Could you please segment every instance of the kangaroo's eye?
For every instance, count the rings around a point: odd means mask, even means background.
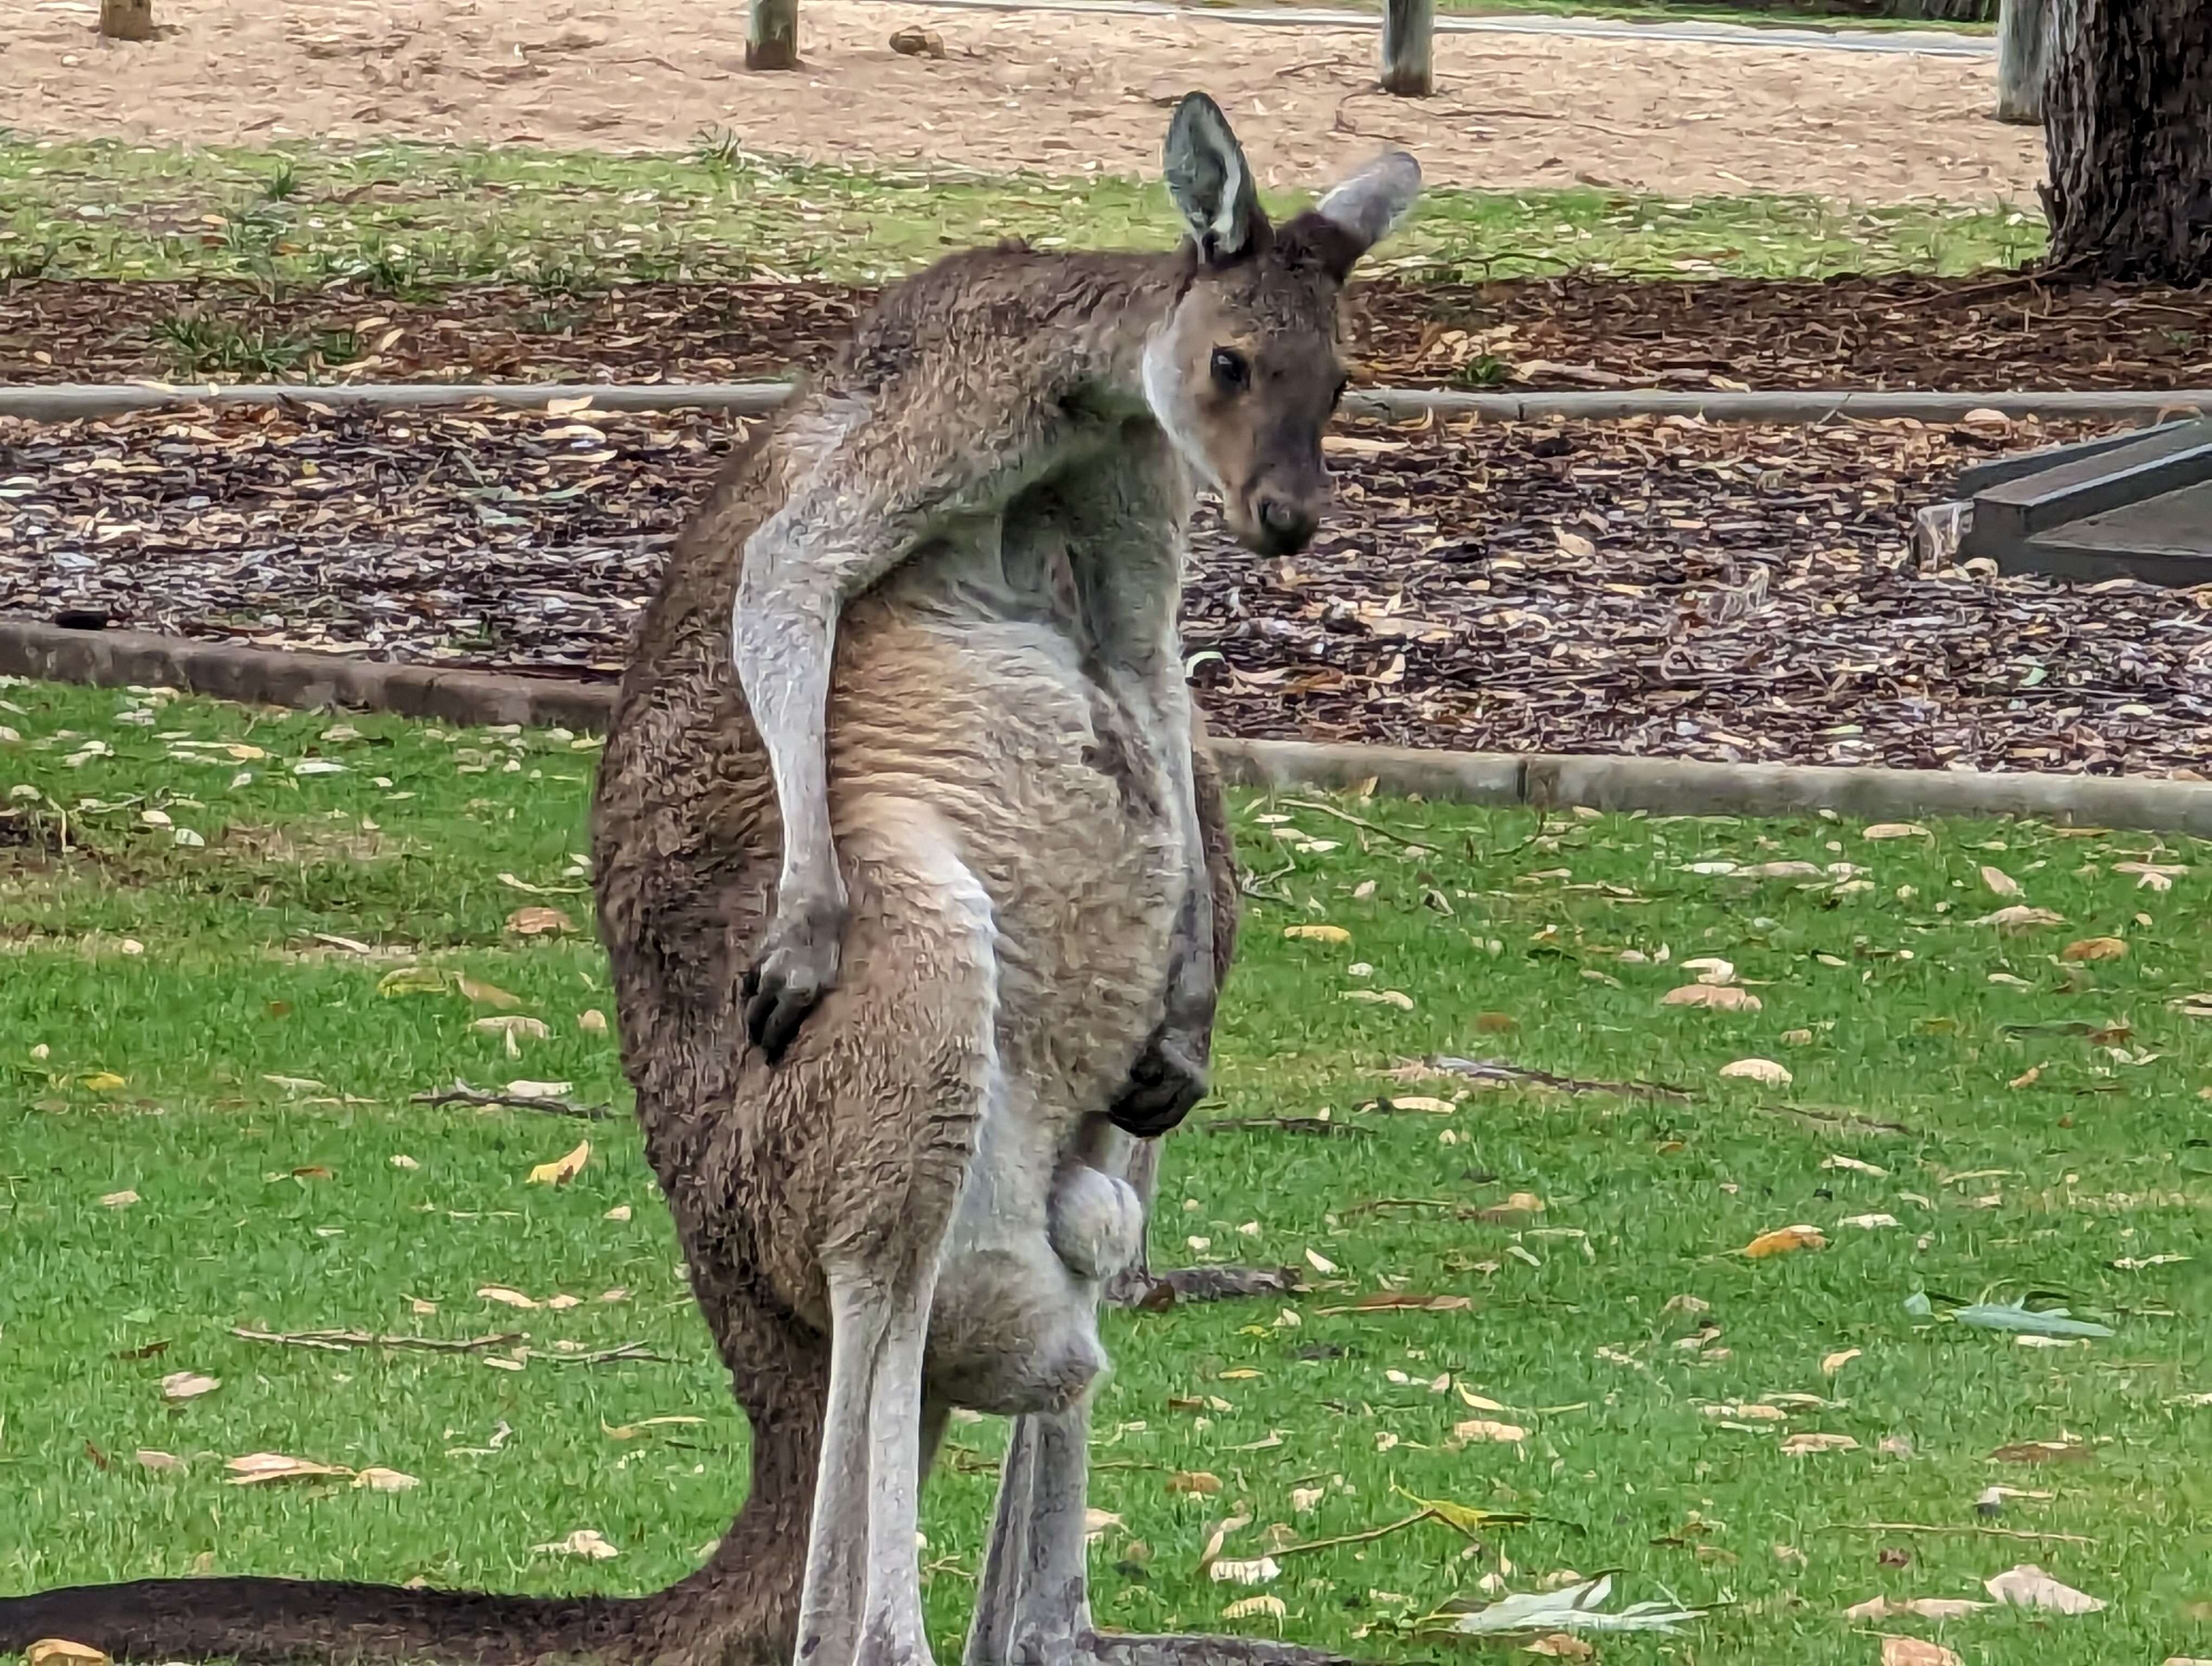
[[[1212,354],[1211,372],[1216,384],[1224,391],[1237,392],[1245,388],[1249,380],[1250,368],[1249,362],[1242,353],[1230,348],[1216,348]]]

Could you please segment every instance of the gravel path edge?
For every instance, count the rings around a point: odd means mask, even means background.
[[[1510,423],[1678,416],[1729,423],[1814,424],[1844,418],[1956,423],[1979,410],[2051,420],[2102,419],[2142,422],[2212,412],[2212,389],[1991,391],[1875,390],[1671,391],[1644,389],[1500,393],[1416,388],[1369,387],[1349,390],[1343,403],[1347,412],[1387,419],[1470,416]],[[790,383],[581,384],[507,383],[269,384],[33,384],[0,387],[0,416],[36,422],[82,421],[174,406],[295,404],[377,410],[451,407],[482,400],[508,408],[544,410],[553,401],[586,401],[597,410],[719,410],[754,416],[772,410],[790,395]]]
[[[2212,783],[2021,772],[1938,771],[1559,755],[1514,756],[1359,745],[1215,738],[1212,747],[1229,781],[1251,787],[1339,789],[1368,783],[1386,794],[1456,802],[1689,814],[1799,815],[1826,811],[1868,821],[1931,816],[2040,818],[2061,824],[2212,836]],[[603,729],[615,695],[610,684],[350,660],[334,656],[198,642],[134,631],[74,629],[27,621],[0,619],[0,674],[97,686],[166,686],[222,699],[297,708],[348,707],[472,726],[514,723],[587,732]]]

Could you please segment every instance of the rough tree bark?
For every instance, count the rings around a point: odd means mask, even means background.
[[[2051,230],[2051,264],[2086,277],[2191,284],[2212,279],[2212,8],[2203,0],[2054,0],[2044,104],[2051,177],[2044,195]]]
[[[1381,51],[1381,85],[1384,91],[1399,96],[1425,97],[1434,91],[1433,65],[1434,0],[1385,0]]]
[[[1998,93],[1996,116],[2000,122],[2038,125],[2043,121],[2043,97],[2049,42],[2051,0],[2003,0],[1999,25],[1997,66]]]
[[[155,39],[152,0],[101,0],[98,32],[105,38],[129,41],[148,41]]]
[[[799,68],[797,0],[750,0],[745,60],[749,70],[793,70]]]

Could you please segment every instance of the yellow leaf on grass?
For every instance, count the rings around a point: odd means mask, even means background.
[[[1863,1356],[1863,1350],[1855,1347],[1830,1353],[1820,1361],[1820,1369],[1824,1377],[1832,1377],[1851,1361]]]
[[[210,1393],[220,1387],[220,1379],[189,1371],[179,1371],[163,1377],[160,1385],[164,1397],[173,1401],[185,1401]]]
[[[1960,1657],[1954,1652],[1941,1645],[1916,1638],[1886,1633],[1881,1639],[1881,1666],[1962,1666]]]
[[[2024,893],[2018,881],[1994,865],[1981,865],[1979,873],[1984,885],[1991,892],[2002,897],[2016,898]]]
[[[1673,989],[1662,998],[1661,1005],[1668,1006],[1693,1006],[1720,1011],[1759,1012],[1764,1006],[1759,995],[1738,986],[1698,983]]]
[[[133,1190],[127,1189],[103,1195],[99,1201],[102,1206],[112,1210],[120,1210],[132,1207],[142,1201],[139,1194]]]
[[[1220,1480],[1212,1473],[1201,1471],[1193,1472],[1185,1471],[1174,1473],[1167,1484],[1167,1490],[1174,1493],[1205,1496],[1218,1494],[1223,1487]]]
[[[1589,1660],[1596,1656],[1595,1645],[1569,1633],[1559,1632],[1540,1635],[1522,1646],[1522,1652],[1541,1657],[1575,1660]]]
[[[608,1032],[609,1025],[605,1014],[599,1009],[588,1009],[579,1014],[577,1022],[580,1030],[587,1033],[604,1034]]]
[[[1528,1438],[1528,1431],[1520,1426],[1485,1419],[1474,1419],[1455,1424],[1453,1428],[1453,1438],[1462,1441],[1486,1440],[1504,1444],[1516,1444]]]
[[[1781,1443],[1780,1450],[1784,1456],[1801,1456],[1836,1451],[1847,1451],[1859,1450],[1860,1444],[1853,1438],[1842,1433],[1807,1432],[1789,1436]]]
[[[1330,924],[1301,924],[1285,927],[1283,934],[1286,939],[1312,941],[1336,944],[1349,943],[1352,933],[1345,927]]]
[[[408,994],[443,993],[449,986],[448,976],[441,970],[424,966],[407,966],[396,969],[384,975],[376,986],[380,994],[388,997],[397,997]]]
[[[2009,1079],[2007,1085],[2008,1088],[2018,1089],[2032,1086],[2039,1078],[2042,1070],[2039,1065],[2031,1067],[2017,1077]]]
[[[464,996],[473,1003],[507,1009],[521,1005],[520,998],[496,986],[461,976],[455,978],[456,985]]]
[[[1747,1258],[1762,1259],[1806,1250],[1820,1250],[1827,1247],[1827,1239],[1818,1227],[1802,1224],[1791,1225],[1759,1235],[1745,1246],[1741,1252]]]
[[[506,1084],[506,1091],[514,1097],[525,1099],[548,1099],[557,1098],[573,1091],[574,1083],[565,1081],[514,1080]]]
[[[1206,1570],[1210,1579],[1215,1582],[1249,1585],[1270,1583],[1280,1575],[1280,1566],[1272,1556],[1262,1556],[1256,1559],[1244,1560],[1218,1560],[1210,1562]]]
[[[374,1466],[358,1472],[354,1480],[355,1487],[385,1493],[395,1493],[410,1490],[420,1485],[418,1478],[393,1469]]]
[[[2008,933],[2014,933],[2063,922],[2063,917],[2047,909],[2015,904],[1980,917],[1969,923],[1990,926]]]
[[[1778,1062],[1757,1057],[1735,1060],[1723,1067],[1718,1073],[1724,1078],[1753,1080],[1763,1085],[1778,1086],[1790,1085],[1794,1079],[1793,1073]]]
[[[1228,1604],[1222,1609],[1222,1619],[1234,1620],[1265,1616],[1279,1620],[1286,1617],[1286,1608],[1281,1598],[1264,1594],[1237,1600]]]
[[[2059,959],[2069,962],[2095,962],[2123,958],[2128,952],[2124,939],[2107,936],[2077,939],[2060,951]]]
[[[92,1646],[62,1639],[46,1639],[33,1642],[25,1651],[26,1666],[101,1666],[110,1658],[106,1653]]]
[[[135,1454],[135,1461],[143,1468],[151,1473],[177,1473],[184,1471],[186,1467],[183,1460],[170,1453],[150,1449],[138,1449]]]
[[[106,1071],[94,1071],[79,1078],[79,1085],[89,1092],[112,1092],[126,1085],[126,1079],[117,1073]]]
[[[1883,841],[1914,837],[1930,837],[1929,830],[1921,824],[1907,822],[1875,824],[1867,827],[1861,836],[1870,841]]]
[[[540,1304],[537,1300],[518,1291],[505,1286],[488,1286],[478,1288],[475,1293],[483,1299],[520,1309],[536,1310]]]
[[[1396,989],[1371,990],[1366,989],[1351,989],[1340,992],[1340,999],[1370,1004],[1387,1004],[1408,1012],[1414,1009],[1415,1002],[1409,994]]]
[[[568,1555],[594,1560],[611,1560],[619,1555],[619,1550],[593,1529],[578,1529],[562,1541],[532,1546],[533,1554]]]
[[[584,1140],[570,1152],[556,1161],[537,1165],[529,1172],[526,1183],[535,1184],[565,1185],[584,1169],[592,1153],[589,1140]]]
[[[287,1481],[352,1475],[350,1469],[274,1453],[260,1452],[230,1460],[225,1467],[231,1472],[228,1484],[246,1486]]]
[[[507,931],[515,935],[526,937],[571,933],[575,928],[568,915],[559,909],[544,905],[532,905],[518,909],[509,915],[506,922]]]

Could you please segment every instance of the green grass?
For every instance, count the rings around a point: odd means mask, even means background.
[[[627,280],[773,277],[874,282],[920,267],[951,248],[1021,234],[1047,246],[1158,246],[1174,223],[1161,188],[1116,178],[988,177],[955,170],[873,173],[769,161],[706,137],[690,156],[623,156],[402,146],[179,150],[110,143],[39,142],[0,134],[0,277],[246,278],[276,286],[348,281],[408,296],[459,282],[522,282],[555,298]],[[1905,268],[1953,273],[2033,258],[2045,246],[2041,215],[2027,204],[1853,209],[1808,198],[1752,197],[1684,201],[1578,188],[1513,194],[1433,189],[1377,270],[1474,277],[1584,270],[1624,276],[1809,276]],[[216,362],[269,350],[251,343],[204,344]]]
[[[1428,854],[1300,805],[1243,798],[1237,815],[1256,896],[1219,1032],[1218,1097],[1169,1145],[1155,1255],[1333,1265],[1301,1299],[1111,1318],[1117,1372],[1101,1390],[1094,1504],[1123,1517],[1094,1555],[1100,1617],[1136,1629],[1212,1626],[1239,1590],[1194,1572],[1212,1523],[1249,1512],[1226,1554],[1384,1526],[1409,1511],[1398,1491],[1535,1517],[1470,1547],[1436,1524],[1280,1560],[1289,1636],[1427,1659],[1391,1631],[1510,1565],[1516,1590],[1562,1570],[1620,1570],[1620,1594],[1711,1608],[1686,1640],[1607,1639],[1607,1660],[1863,1666],[1877,1645],[1840,1610],[1870,1596],[1979,1596],[1979,1579],[2029,1560],[2112,1604],[2087,1617],[1887,1622],[1984,1662],[2080,1666],[2212,1653],[2212,1406],[2210,1258],[2212,1030],[2169,1004],[2212,984],[2205,845],[2015,824],[1949,824],[1891,841],[1833,821],[1590,817],[1338,800]],[[577,1021],[612,1004],[589,935],[515,938],[514,909],[555,905],[589,932],[581,850],[589,743],[22,685],[1,690],[0,795],[34,789],[0,858],[0,1590],[206,1568],[556,1590],[644,1590],[691,1568],[738,1501],[746,1435],[679,1279],[672,1235],[629,1126],[410,1104],[453,1081],[566,1080],[577,1100],[627,1103],[612,1041]],[[966,1423],[926,1500],[930,1614],[941,1658],[956,1657],[1003,1429]],[[1966,1299],[2056,1291],[2115,1326],[2113,1340],[2049,1351],[1906,1315],[1917,1289]],[[1393,1061],[1440,1052],[1689,1090],[1681,1101],[1392,1081]],[[231,1328],[526,1335],[529,1358],[317,1353],[239,1340]],[[548,1029],[511,1061],[464,993],[379,994],[407,965],[497,986]],[[226,1487],[223,1461],[258,1450],[419,1477],[388,1496],[329,1482]],[[1660,1006],[1696,956],[1725,957],[1764,1008],[1733,1013]],[[2008,873],[2064,924],[2001,935],[1983,865]],[[1467,1297],[1466,1311],[1328,1313],[1381,1292]],[[1695,869],[1784,860],[1857,864],[1863,874],[1753,879]],[[1755,1262],[1736,1253],[1758,1234],[1802,1221],[1830,1246]],[[1207,1130],[1218,1118],[1321,1116],[1354,1135]],[[621,1547],[605,1564],[532,1554],[582,1528]],[[525,1183],[583,1134],[595,1149],[572,1186]],[[2009,1443],[2084,1441],[2085,1462],[1993,1461]],[[1787,1062],[1795,1084],[1766,1089],[1718,1073],[1752,1055]],[[562,1364],[564,1354],[634,1342],[667,1363]],[[520,1312],[476,1296],[490,1285],[582,1302]],[[1784,1456],[1789,1432],[1849,1434],[1859,1450]],[[182,1370],[219,1377],[216,1392],[170,1404],[158,1383]],[[1779,1425],[1702,1409],[1800,1395]],[[2138,887],[2129,860],[2188,865],[2167,892]],[[1973,1500],[1993,1483],[2042,1492],[1981,1518]],[[1517,1443],[1453,1437],[1475,1417],[1522,1426]],[[2066,944],[2119,938],[2124,958],[2066,960]],[[1449,1112],[1375,1106],[1391,1094],[1460,1100]],[[1519,1191],[1542,1213],[1473,1219]],[[1195,1470],[1222,1482],[1211,1498],[1169,1490]],[[142,1469],[139,1448],[185,1459],[181,1473]],[[1285,936],[1296,925],[1340,927],[1347,942]],[[1389,988],[1412,1006],[1341,999]]]

